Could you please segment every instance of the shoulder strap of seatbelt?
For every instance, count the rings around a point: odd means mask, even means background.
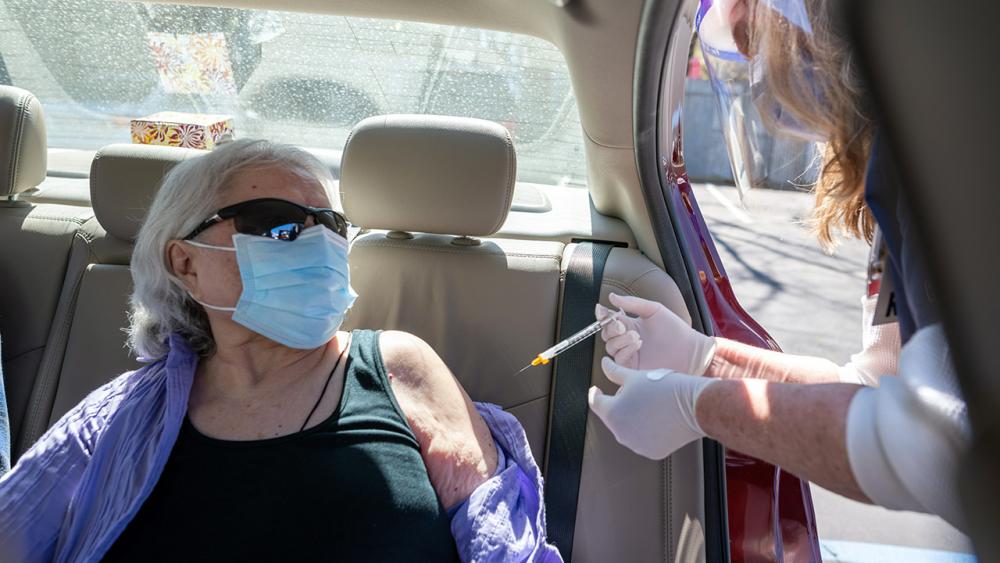
[[[554,364],[551,421],[546,460],[545,495],[548,537],[560,551],[566,563],[571,562],[588,413],[587,394],[591,382],[594,351],[594,339],[588,339],[560,355]],[[599,299],[604,267],[613,246],[605,244],[582,242],[577,245],[570,257],[565,276],[559,331],[559,340],[582,329],[593,322],[595,305]]]

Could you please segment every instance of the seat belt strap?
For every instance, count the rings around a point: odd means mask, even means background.
[[[554,382],[551,423],[546,460],[545,495],[548,537],[559,550],[566,563],[571,563],[588,412],[587,394],[591,382],[595,340],[590,338],[558,356],[554,365]],[[604,268],[613,246],[606,244],[583,242],[577,245],[570,257],[565,276],[561,314],[558,331],[560,340],[582,329],[594,321],[594,310],[599,298]]]

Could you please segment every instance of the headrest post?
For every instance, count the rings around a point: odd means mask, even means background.
[[[408,240],[414,238],[412,234],[408,232],[396,230],[387,232],[385,236],[390,239],[397,240]]]
[[[452,245],[469,247],[474,246],[478,246],[482,244],[481,240],[476,238],[465,236],[461,236],[454,238],[451,242]]]

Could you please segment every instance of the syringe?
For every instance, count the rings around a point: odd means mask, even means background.
[[[548,364],[552,359],[597,333],[610,323],[616,320],[625,313],[619,311],[611,314],[601,320],[596,321],[583,329],[538,354],[530,363],[516,373],[515,375],[520,374],[531,367]]]

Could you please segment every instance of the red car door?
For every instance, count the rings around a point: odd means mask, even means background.
[[[725,471],[730,552],[732,561],[820,561],[818,538],[808,483],[772,465],[731,450],[725,450]],[[696,269],[701,291],[710,314],[715,335],[752,345],[779,351],[779,346],[767,333],[741,306],[737,300],[701,213],[682,164],[678,166],[668,165],[670,169],[665,171],[670,181],[667,195],[671,200],[692,261]]]
[[[778,351],[778,345],[739,304],[692,191],[684,164],[682,121],[684,87],[696,2],[652,2],[646,4],[638,42],[634,87],[634,130],[637,165],[651,219],[658,230],[657,237],[664,262],[688,299],[695,324],[707,333]],[[706,553],[709,561],[755,562],[760,561],[821,562],[815,517],[808,483],[770,464],[733,451],[724,450],[713,441],[705,441]]]

